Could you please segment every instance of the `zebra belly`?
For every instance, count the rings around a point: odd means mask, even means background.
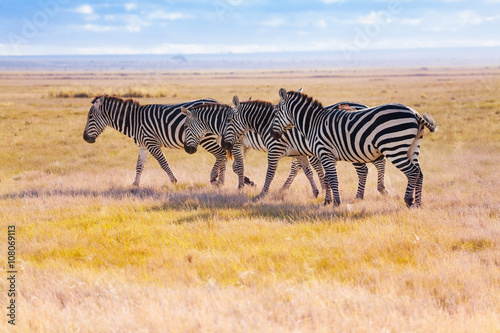
[[[334,156],[337,161],[345,161],[355,163],[369,163],[374,161],[382,156],[382,154],[373,142],[373,138],[366,140],[363,145],[355,134],[344,132],[332,127],[329,132],[325,131],[320,132],[321,141],[315,147],[315,155],[320,156],[326,153]]]
[[[245,147],[249,147],[255,150],[261,151],[263,152],[267,152],[268,150],[261,137],[261,136],[254,132],[246,132],[248,133],[243,136],[243,144]]]
[[[292,146],[288,146],[285,154],[287,156],[313,156],[312,153],[313,152],[307,152],[301,151],[298,149]]]

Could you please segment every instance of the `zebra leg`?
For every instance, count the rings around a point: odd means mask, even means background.
[[[225,173],[228,159],[226,154],[224,151],[224,156],[217,160],[213,168],[214,169],[218,168],[218,181],[213,185],[217,186],[221,186],[224,185],[225,181]],[[219,165],[219,167],[217,168],[217,162]]]
[[[148,150],[144,147],[140,147],[139,150],[139,154],[137,163],[136,168],[136,174],[134,182],[133,181],[133,186],[139,186],[140,181],[141,177],[147,158],[148,154]]]
[[[382,195],[386,195],[389,193],[388,192],[385,187],[384,181],[385,175],[385,171],[386,161],[384,157],[382,155],[382,157],[373,162],[378,172],[377,185],[377,189]]]
[[[300,156],[302,157],[297,157],[298,162],[300,163],[304,172],[310,183],[313,193],[314,197],[317,198],[319,194],[319,191],[315,182],[312,170],[310,166],[308,158],[304,156]]]
[[[210,183],[215,186],[219,186],[224,185],[225,179],[225,173],[227,162],[227,155],[225,151],[221,147],[217,147],[221,148],[210,152],[216,157],[216,161],[211,171],[210,176]]]
[[[297,174],[301,167],[301,165],[296,157],[294,157],[292,162],[291,169],[290,173],[284,184],[280,190],[280,193],[289,189]]]
[[[413,197],[418,178],[421,173],[420,168],[418,164],[414,164],[408,157],[406,153],[396,155],[386,156],[397,168],[405,174],[408,180],[408,184],[405,193],[404,200],[407,206],[407,207],[411,207],[413,203],[414,197]]]
[[[423,174],[421,170],[420,171],[417,180],[415,190],[415,206],[419,208],[423,207],[422,206],[422,198],[423,178]]]
[[[419,132],[415,141],[410,148],[409,152],[412,158],[413,164],[418,168],[419,172],[416,183],[415,192],[415,207],[422,208],[422,196],[423,178],[423,174],[420,166],[418,160],[419,153],[420,149],[420,145],[423,137],[423,128],[424,127],[420,126]]]
[[[338,206],[341,204],[341,200],[339,190],[339,185],[337,172],[336,167],[336,161],[334,157],[330,155],[321,155],[321,163],[325,171],[327,178],[328,176],[328,181],[333,194],[333,202],[334,206]]]
[[[225,181],[225,173],[227,161],[227,155],[225,151],[216,141],[215,137],[211,136],[206,137],[201,140],[200,145],[204,148],[209,152],[215,156],[216,161],[211,171],[210,176],[210,183],[216,186],[223,185]]]
[[[232,152],[234,159],[233,165],[232,166],[233,172],[237,174],[238,178],[238,189],[242,189],[245,185],[246,181],[244,174],[244,148],[242,144],[241,143],[237,143],[233,148]]]
[[[357,199],[363,199],[364,197],[364,193],[367,179],[368,171],[368,167],[363,163],[353,163],[354,166],[356,170],[358,177],[358,188],[356,196]]]
[[[170,168],[165,156],[160,147],[160,145],[150,145],[147,149],[155,158],[158,162],[162,168],[167,174],[169,177],[171,182],[175,184],[177,180],[174,175]]]
[[[266,173],[266,177],[264,186],[261,192],[258,196],[253,199],[253,201],[257,201],[261,199],[266,195],[267,195],[271,183],[274,178],[278,163],[281,158],[284,154],[284,151],[278,152],[273,153],[269,151],[268,154],[268,168]]]
[[[317,157],[310,157],[309,160],[311,164],[317,173],[322,187],[325,191],[325,200],[324,205],[328,205],[328,204],[332,203],[332,192],[327,178],[324,172],[323,167],[320,161]]]

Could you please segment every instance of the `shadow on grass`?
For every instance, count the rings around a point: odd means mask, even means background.
[[[362,209],[357,211],[349,209],[345,205],[340,207],[326,206],[313,203],[308,203],[300,204],[287,202],[286,200],[275,200],[254,202],[245,194],[231,194],[207,192],[189,193],[181,193],[177,192],[167,194],[165,202],[159,205],[153,206],[148,210],[155,211],[161,211],[180,210],[195,211],[199,212],[198,219],[218,217],[219,212],[222,218],[227,218],[227,215],[217,210],[232,210],[237,217],[246,218],[261,218],[284,221],[288,223],[303,222],[310,222],[336,220],[340,218],[347,218],[353,220],[357,220],[367,218],[374,214]],[[205,209],[213,210],[213,212],[206,214]]]
[[[135,199],[140,200],[156,200],[161,203],[145,209],[149,211],[167,211],[180,210],[197,212],[193,217],[189,217],[176,223],[183,223],[212,218],[222,216],[225,220],[233,217],[254,218],[263,218],[283,221],[287,223],[325,221],[343,219],[358,220],[370,217],[374,213],[361,209],[357,210],[348,209],[345,204],[339,207],[325,206],[314,203],[304,203],[300,204],[287,202],[286,200],[271,200],[265,199],[258,202],[253,202],[246,193],[226,193],[220,190],[206,189],[193,189],[170,191],[164,191],[152,188],[141,188],[114,187],[104,190],[78,189],[59,189],[51,190],[35,189],[5,194],[0,196],[0,200],[28,199],[58,197],[106,198],[117,200]],[[233,210],[232,214],[224,214],[224,210]],[[207,213],[202,210],[211,210]]]
[[[99,197],[115,199],[135,198],[142,199],[164,199],[166,193],[152,188],[110,188],[106,190],[76,189],[62,189],[52,190],[34,189],[1,195],[0,199],[4,200],[13,199],[26,199],[46,197],[84,197],[89,198],[93,197],[97,198]]]

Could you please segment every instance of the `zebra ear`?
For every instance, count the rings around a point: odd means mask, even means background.
[[[91,102],[96,109],[99,109],[103,99],[106,95],[101,95],[103,96],[96,96]]]
[[[233,104],[233,108],[234,110],[238,110],[240,105],[239,98],[235,95],[233,98],[232,102]]]
[[[297,89],[297,93],[302,93],[304,87],[301,87],[298,91]]]
[[[182,106],[181,109],[182,113],[189,118],[189,117],[193,116],[191,114],[191,111],[186,108]]]
[[[285,102],[287,98],[287,92],[285,88],[281,88],[279,91],[279,96],[281,101]]]

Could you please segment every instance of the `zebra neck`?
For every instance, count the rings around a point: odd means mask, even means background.
[[[313,139],[316,134],[313,129],[324,121],[322,120],[326,114],[306,105],[298,109],[293,109],[297,111],[292,114],[293,124],[302,135],[309,139]]]
[[[252,110],[252,112],[247,112],[245,118],[249,129],[257,133],[262,136],[269,134],[270,128],[272,126],[273,114],[273,109],[268,110],[267,108],[265,109]]]
[[[109,119],[109,125],[121,133],[130,137],[134,137],[133,128],[133,119],[134,115],[137,115],[138,109],[141,107],[137,104],[133,103],[126,103],[114,101],[110,101],[106,108]]]
[[[212,133],[219,136],[223,134],[227,114],[227,110],[218,110],[216,109],[209,113],[207,111],[205,114],[205,118],[203,121],[206,125],[208,130]]]

